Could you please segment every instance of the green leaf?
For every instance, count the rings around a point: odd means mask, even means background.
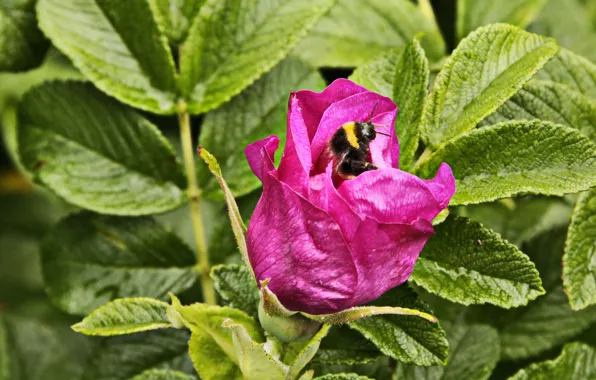
[[[93,352],[83,375],[79,379],[110,380],[129,380],[135,376],[155,367],[192,373],[193,369],[188,352],[188,332],[184,330],[164,329],[123,336],[106,338]]]
[[[45,302],[35,301],[29,301],[21,305],[20,309],[10,308],[4,309],[0,316],[0,330],[4,329],[5,339],[5,353],[0,347],[0,362],[9,367],[3,367],[0,363],[0,380],[40,380],[63,379],[81,379],[84,364],[90,357],[93,342],[88,338],[74,332],[69,327],[69,319],[58,313]],[[3,373],[8,377],[2,377],[2,371],[10,371]]]
[[[457,33],[459,40],[465,37],[471,32],[482,26],[498,22],[505,23],[524,28],[531,23],[533,19],[537,16],[547,0],[508,0],[506,3],[498,0],[485,0],[481,1],[469,0],[459,0],[457,3]]]
[[[222,158],[222,171],[230,189],[236,197],[246,194],[260,187],[261,183],[251,170],[244,154],[244,147],[256,141],[272,135],[285,136],[287,108],[289,93],[297,89],[305,89],[322,90],[325,86],[323,79],[315,70],[298,60],[290,57],[284,60],[272,70],[229,102],[206,115],[201,130],[199,145],[205,147],[216,157]],[[223,198],[217,181],[205,167],[200,167],[199,174],[199,184],[206,196],[214,198]]]
[[[247,268],[252,268],[249,260],[245,236],[247,230],[239,210],[235,199],[224,178],[219,165],[215,157],[204,148],[199,147],[199,156],[204,160],[212,174],[213,174],[219,183],[224,195],[228,209],[228,213],[236,241],[244,263]],[[254,273],[251,271],[252,275],[254,279]]]
[[[544,293],[538,272],[531,260],[515,246],[502,239],[497,233],[465,218],[453,217],[435,227],[436,235],[429,239],[416,264],[412,277],[414,282],[428,291],[441,297],[465,305],[490,303],[505,308],[515,307],[526,304]]]
[[[0,380],[10,380],[11,376],[11,370],[12,360],[11,353],[9,350],[9,346],[7,330],[3,318],[0,314]]]
[[[407,45],[399,63],[398,62],[393,89],[393,100],[399,106],[399,110],[396,120],[396,132],[399,140],[400,148],[399,166],[404,170],[408,170],[417,151],[420,132],[419,125],[423,110],[424,99],[426,98],[429,76],[429,72],[428,63],[424,51],[416,38],[411,43]]]
[[[329,374],[322,376],[314,378],[314,380],[372,380],[371,378],[364,376],[359,376],[358,374],[352,373],[341,373],[339,374]]]
[[[289,368],[268,353],[263,343],[259,343],[254,341],[243,324],[237,323],[230,319],[223,321],[223,327],[231,329],[232,333],[232,337],[239,366],[242,372],[243,378],[247,380],[259,380],[264,378],[281,379],[285,379]]]
[[[573,193],[585,190],[596,185],[596,145],[578,131],[571,128],[535,120],[531,121],[509,122],[478,129],[451,141],[442,146],[417,167],[417,173],[424,178],[429,178],[435,175],[439,166],[443,162],[448,163],[452,169],[456,182],[457,191],[451,201],[450,205],[461,205],[481,203],[525,193],[562,196],[567,193]]]
[[[183,42],[187,38],[189,30],[200,8],[206,0],[151,0],[151,4],[158,22],[163,29],[165,34],[171,42],[179,44]]]
[[[495,24],[477,29],[462,41],[444,65],[436,80],[433,90],[425,102],[421,125],[423,137],[426,143],[434,147],[474,128],[481,121],[501,106],[504,102],[521,89],[526,82],[557,53],[559,49],[554,40],[528,33],[516,27],[503,24]]]
[[[399,363],[395,375],[397,379],[440,380],[455,380],[466,379],[483,380],[488,379],[499,360],[499,338],[497,330],[487,325],[469,325],[459,324],[447,330],[451,354],[448,359],[446,366],[420,367]]]
[[[596,375],[596,349],[585,344],[577,343],[570,343],[565,346],[560,356],[555,359],[539,363],[533,363],[528,367],[519,371],[513,376],[508,380],[545,380],[549,379],[564,380],[576,380],[593,379]]]
[[[282,361],[289,366],[289,370],[286,376],[289,379],[294,379],[299,377],[299,375],[305,367],[313,358],[318,351],[321,344],[321,340],[325,338],[332,327],[329,325],[323,325],[313,337],[304,342],[296,342],[288,344]]]
[[[593,61],[596,60],[596,54],[593,47],[596,42],[596,36],[594,33],[594,25],[586,8],[580,0],[548,0],[542,11],[529,27],[529,30],[535,33],[552,37],[556,39],[558,44],[588,58]]]
[[[333,365],[342,364],[347,364],[351,365],[355,364],[372,362],[378,359],[382,354],[373,343],[364,338],[362,335],[346,326],[334,326],[326,337],[322,341],[319,349],[312,363]]]
[[[134,112],[97,91],[89,83],[75,82],[49,82],[27,92],[20,105],[19,141],[21,160],[24,166],[33,172],[37,180],[70,203],[96,212],[123,215],[142,215],[168,211],[181,205],[187,200],[182,188],[186,184],[181,167],[172,148],[157,128]]]
[[[80,322],[72,326],[73,330],[86,335],[112,336],[172,327],[166,313],[168,304],[164,302],[149,298],[142,298],[125,298],[117,299],[106,304],[93,311]]]
[[[424,37],[421,42],[429,57],[432,61],[441,59],[445,52],[445,45],[437,25],[432,21],[425,17],[417,6],[406,0],[385,1],[381,0],[364,1],[356,0],[340,0],[327,15],[323,17],[308,36],[295,50],[298,55],[315,66],[348,67],[359,66],[389,49],[406,45],[418,32],[424,32]]]
[[[272,68],[291,52],[293,48],[322,15],[326,13],[337,0],[283,0],[269,1],[251,0],[247,1],[235,0],[207,0],[200,10],[185,42],[181,57],[181,85],[183,94],[187,99],[189,111],[194,114],[203,113],[220,105],[239,93]]]
[[[418,365],[434,365],[443,364],[447,357],[448,345],[444,332],[439,325],[415,316],[402,316],[387,315],[383,316],[374,316],[349,323],[350,327],[358,331],[366,338],[376,345],[381,352],[397,360]],[[419,300],[416,293],[409,286],[405,284],[386,293],[371,305],[386,306],[396,305],[431,312],[426,305]]]
[[[152,369],[144,372],[138,375],[130,380],[198,380],[198,378],[192,375],[187,374],[179,371],[169,370],[156,369]]]
[[[249,316],[240,310],[224,307],[197,303],[183,307],[177,298],[173,297],[172,304],[184,323],[192,332],[190,344],[190,354],[196,369],[202,379],[209,379],[232,378],[241,378],[235,349],[231,331],[221,325],[227,319],[233,319],[235,323],[242,324],[247,330],[252,339],[260,343],[264,341],[259,325]],[[213,367],[213,363],[218,363],[218,367]]]
[[[42,244],[42,262],[45,281],[48,292],[53,302],[63,310],[75,314],[86,314],[113,299],[124,297],[148,297],[166,299],[168,292],[179,292],[188,288],[194,283],[197,275],[193,268],[195,261],[192,251],[172,232],[166,229],[149,217],[135,218],[112,217],[83,213],[70,216],[59,223]]]
[[[392,98],[394,91],[394,84],[396,77],[396,69],[401,60],[405,49],[402,47],[394,48],[384,52],[377,57],[363,64],[359,65],[349,77],[350,80],[364,87],[370,91],[378,93],[384,96]]]
[[[574,310],[583,309],[590,305],[596,304],[596,187],[581,195],[576,204],[569,229],[563,260],[563,280],[566,294],[568,295],[571,306]]]
[[[596,99],[596,65],[587,59],[566,49],[561,49],[561,51],[541,70],[536,75],[536,79],[547,80],[568,86],[571,89],[579,92],[593,99]]]
[[[172,57],[165,37],[160,31],[148,1],[142,0],[38,0],[37,13],[41,29],[50,39],[52,43],[68,56],[79,70],[101,90],[123,102],[146,111],[162,114],[172,114],[176,112],[177,84],[174,61]]]
[[[259,290],[249,270],[243,265],[221,265],[211,268],[211,276],[213,280],[214,287],[226,305],[233,308],[239,309],[254,317],[258,315]]]
[[[201,330],[197,329],[193,331],[189,344],[190,355],[193,360],[195,368],[200,375],[201,379],[208,380],[218,380],[222,379],[231,380],[244,380],[240,369],[234,361],[219,345],[206,330]]]
[[[544,232],[556,228],[568,225],[571,215],[572,209],[563,199],[552,197],[539,197],[534,196],[516,199],[514,208],[510,209],[500,202],[487,203],[467,206],[458,210],[458,215],[468,217],[499,233],[508,241],[518,246]]]
[[[487,118],[485,123],[492,124],[512,120],[533,120],[538,119],[568,126],[576,129],[596,141],[596,102],[577,92],[570,90],[567,86],[547,81],[539,81],[531,80],[521,90],[492,115]]]
[[[37,26],[37,22],[35,14],[35,0],[20,0],[16,1],[3,2],[0,6],[0,50],[2,54],[0,57],[0,72],[7,71],[24,71],[38,66],[42,61],[48,48],[49,44]]]
[[[527,307],[508,313],[500,318],[501,327],[500,332],[502,358],[508,360],[516,360],[531,357],[563,343],[576,336],[596,321],[596,311],[594,307],[578,311],[571,310],[567,297],[560,286],[556,286],[544,296],[531,303]]]

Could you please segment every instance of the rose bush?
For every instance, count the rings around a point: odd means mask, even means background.
[[[246,147],[245,152],[252,170],[263,183],[263,192],[248,226],[247,245],[251,264],[258,281],[269,280],[268,286],[288,309],[315,314],[331,313],[369,302],[408,279],[420,252],[434,231],[431,222],[448,204],[455,191],[455,181],[449,166],[443,162],[434,179],[425,180],[399,169],[399,143],[394,129],[397,107],[391,99],[370,91],[348,80],[338,79],[321,92],[297,91],[290,95],[287,122],[287,140],[279,167],[274,167],[274,156],[279,144],[278,136],[270,136]],[[366,120],[378,102],[372,122],[381,126],[377,128],[390,137],[379,135],[370,145],[370,161],[380,169],[363,173],[354,179],[343,181],[333,174],[333,160],[326,149],[331,137],[345,122]]]

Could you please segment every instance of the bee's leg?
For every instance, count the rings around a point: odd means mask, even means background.
[[[379,168],[377,167],[371,163],[367,162],[366,161],[365,171],[373,170],[377,170]]]
[[[358,175],[363,173],[367,171],[379,169],[377,167],[370,163],[365,161],[352,161],[350,162],[351,164],[352,170],[355,175]]]

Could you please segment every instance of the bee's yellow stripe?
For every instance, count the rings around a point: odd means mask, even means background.
[[[358,139],[356,135],[356,124],[353,122],[347,122],[349,123],[345,123],[342,127],[344,129],[348,142],[351,146],[355,148],[359,148],[359,144]]]

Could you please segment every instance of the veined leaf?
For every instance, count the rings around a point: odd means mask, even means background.
[[[451,139],[476,127],[479,122],[492,113],[514,94],[543,66],[560,50],[554,40],[528,33],[516,27],[503,24],[495,24],[477,29],[462,41],[444,65],[436,80],[433,90],[426,100],[421,124],[423,137],[428,144],[435,147],[441,143]]]
[[[596,142],[596,102],[577,92],[570,90],[567,86],[553,82],[531,80],[523,88],[492,115],[485,120],[485,124],[494,124],[505,121],[514,120],[531,120],[538,119],[568,126],[579,130]]]
[[[193,372],[192,363],[188,354],[188,343],[189,335],[187,330],[165,329],[122,336],[105,338],[92,354],[81,379],[108,380],[128,380],[152,368],[170,369],[189,373]]]
[[[255,342],[250,335],[244,325],[240,323],[235,323],[232,319],[228,319],[223,322],[223,327],[228,328],[232,331],[232,337],[234,345],[236,357],[244,379],[249,380],[259,380],[266,376],[270,376],[274,379],[286,379],[288,374],[288,367],[268,353],[263,343]]]
[[[338,374],[329,374],[322,376],[314,378],[313,380],[373,380],[370,378],[365,376],[361,376],[357,374],[353,373],[340,373]]]
[[[39,65],[42,61],[49,45],[47,41],[37,26],[37,22],[35,14],[35,0],[22,0],[18,1],[3,2],[0,6],[0,51],[2,51],[0,58],[0,72],[7,71],[22,71],[30,69]]]
[[[591,98],[596,100],[596,65],[587,59],[566,49],[561,49],[561,51],[541,70],[536,75],[535,79],[547,80],[562,84]]]
[[[367,363],[378,359],[382,354],[373,343],[363,337],[360,333],[345,326],[334,326],[326,337],[322,341],[320,347],[313,360],[313,363],[318,364],[334,365],[341,364],[351,364]]]
[[[567,48],[575,52],[585,56],[592,60],[596,60],[596,54],[593,47],[596,42],[596,36],[594,33],[594,26],[589,13],[582,2],[578,0],[548,0],[542,10],[528,29],[535,33],[555,38],[560,46]]]
[[[131,379],[132,380],[198,380],[197,376],[190,375],[179,371],[159,369],[150,369],[152,370],[147,370]]]
[[[497,232],[508,241],[518,246],[544,232],[549,230],[568,225],[573,208],[560,198],[550,197],[533,197],[515,199],[515,207],[511,209],[507,207],[500,201],[467,206],[458,210],[458,215],[470,218]]]
[[[544,293],[538,271],[528,257],[515,246],[502,239],[499,235],[477,223],[461,218],[449,218],[441,224],[435,227],[436,236],[431,237],[424,248],[416,264],[412,277],[414,282],[430,292],[448,300],[466,305],[489,303],[505,308],[515,307],[526,304]]]
[[[422,178],[428,178],[435,174],[441,162],[447,162],[451,167],[456,180],[457,191],[451,201],[451,205],[460,205],[481,203],[525,193],[552,195],[561,195],[582,191],[596,185],[596,145],[578,131],[571,128],[540,121],[520,121],[503,123],[475,130],[443,145],[418,167],[417,172]]]
[[[176,97],[177,89],[175,67],[165,36],[160,31],[148,1],[144,0],[39,0],[37,11],[40,27],[56,46],[70,58],[78,69],[100,89],[121,101],[141,109],[160,114],[172,114],[176,112]]]
[[[199,145],[208,149],[214,156],[222,159],[221,166],[224,177],[234,196],[245,195],[261,186],[259,179],[252,173],[245,156],[243,148],[257,140],[263,139],[272,134],[285,137],[287,107],[289,93],[296,89],[323,90],[326,84],[315,70],[298,60],[290,57],[284,60],[271,71],[230,101],[217,109],[206,114],[200,134]],[[216,179],[205,166],[199,166],[199,183],[202,190],[209,197],[222,198],[220,187]]]
[[[228,328],[222,327],[222,323],[227,319],[231,319],[247,328],[247,334],[259,343],[264,341],[259,325],[249,316],[241,311],[227,307],[208,305],[198,303],[186,306],[181,305],[178,299],[173,296],[172,304],[184,323],[192,332],[190,343],[190,354],[196,369],[202,379],[208,380],[213,379],[242,379],[231,332]],[[218,363],[217,367],[212,363]]]
[[[424,32],[424,37],[421,42],[431,60],[436,61],[443,57],[445,50],[445,45],[437,25],[423,15],[417,6],[406,0],[385,1],[381,0],[364,1],[358,0],[340,0],[327,15],[323,17],[308,36],[296,49],[296,53],[310,63],[318,67],[322,66],[341,67],[353,67],[361,65],[388,49],[404,46],[419,32]]]
[[[130,380],[198,380],[197,376],[190,375],[179,371],[158,369],[152,369],[144,372],[138,375]]]
[[[305,35],[318,19],[332,7],[336,0],[276,0],[272,1],[256,0],[243,1],[239,0],[207,0],[200,10],[185,42],[181,57],[181,85],[183,94],[187,99],[189,111],[194,114],[202,113],[214,108],[225,102],[248,86],[283,59]]]
[[[531,357],[565,342],[577,335],[596,321],[596,311],[594,307],[580,311],[571,310],[568,300],[561,287],[557,286],[551,290],[544,296],[531,303],[526,307],[516,310],[502,317],[499,321],[503,326],[500,330],[500,334],[502,358],[508,360],[516,360]]]
[[[447,329],[447,332],[451,353],[445,366],[421,367],[399,363],[395,375],[399,379],[434,380],[457,380],[466,379],[483,380],[488,379],[499,360],[499,339],[498,332],[493,328],[487,325],[467,325],[459,324]]]
[[[106,304],[93,311],[80,322],[72,326],[73,330],[88,335],[108,336],[129,334],[139,332],[164,328],[172,327],[166,313],[168,304],[164,302],[149,298],[142,298],[125,298],[117,299]]]
[[[172,148],[157,128],[134,112],[95,90],[89,83],[75,82],[50,82],[34,88],[25,95],[20,105],[19,141],[21,160],[24,166],[33,172],[37,180],[70,203],[101,213],[124,215],[142,215],[168,211],[181,205],[187,199],[181,188],[186,185],[181,167]]]
[[[465,37],[471,32],[482,26],[493,23],[501,22],[524,28],[531,23],[533,19],[537,16],[547,0],[508,0],[506,3],[498,0],[484,0],[480,1],[470,0],[458,0],[457,5],[457,33],[459,40]]]
[[[553,360],[532,364],[528,367],[519,371],[513,376],[508,380],[543,380],[547,379],[566,380],[576,380],[593,379],[596,375],[596,349],[585,344],[579,343],[572,343],[565,346],[560,356]]]
[[[192,25],[195,18],[200,8],[206,0],[150,0],[157,20],[162,27],[169,40],[174,43],[183,43],[188,35],[188,31]]]
[[[63,310],[73,314],[85,314],[113,299],[124,297],[151,297],[161,299],[167,298],[168,292],[179,292],[191,286],[197,277],[193,267],[195,260],[193,253],[174,233],[164,228],[150,217],[134,218],[112,217],[83,213],[70,216],[59,223],[42,244],[42,265],[47,290],[54,303]]]
[[[254,317],[258,315],[259,290],[249,270],[243,265],[220,265],[211,268],[211,276],[213,280],[214,286],[226,305],[241,310]]]
[[[569,229],[563,260],[563,278],[565,291],[569,298],[571,306],[574,310],[583,309],[590,305],[596,304],[596,187],[581,195],[576,204]]]
[[[420,134],[419,128],[420,120],[422,114],[424,101],[426,97],[429,78],[429,72],[428,63],[424,51],[416,38],[411,43],[407,45],[399,63],[398,63],[393,86],[393,100],[399,106],[399,110],[396,120],[396,132],[399,140],[400,148],[399,166],[404,170],[408,170],[417,151]]]
[[[0,341],[0,380],[15,380],[82,379],[83,364],[90,358],[93,343],[88,338],[74,332],[69,328],[65,317],[43,302],[30,302],[27,306],[24,302],[21,309],[3,310],[0,320],[0,331],[4,328],[5,340],[4,352]]]
[[[412,363],[418,365],[432,365],[443,364],[447,357],[448,345],[444,332],[438,323],[433,323],[416,316],[403,316],[386,315],[382,316],[374,316],[362,319],[349,323],[350,327],[358,331],[366,338],[376,345],[378,349],[386,355],[406,363]],[[427,306],[418,299],[417,294],[407,285],[405,284],[386,293],[373,303],[374,306],[396,306],[405,307],[432,313]]]
[[[350,80],[364,87],[370,91],[379,93],[384,96],[392,98],[394,90],[394,84],[396,77],[396,69],[402,58],[405,48],[401,47],[391,49],[381,54],[375,58],[363,64],[359,65],[349,77]],[[398,106],[401,110],[399,103]]]
[[[240,369],[234,361],[218,344],[207,331],[198,329],[193,331],[189,344],[189,351],[195,367],[202,379],[209,380],[217,380],[221,379],[232,380],[244,380]],[[217,365],[212,364],[217,363]]]

